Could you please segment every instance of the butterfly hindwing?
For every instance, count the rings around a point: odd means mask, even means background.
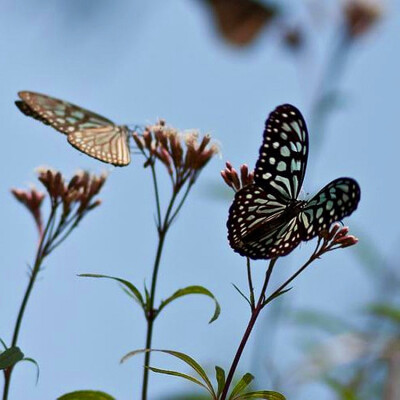
[[[253,184],[243,188],[236,193],[232,206],[230,207],[227,225],[228,229],[228,237],[231,247],[237,252],[243,256],[247,256],[253,259],[268,259],[287,254],[300,242],[300,234],[296,222],[296,216],[288,215],[286,206],[268,196],[264,190]]]
[[[360,198],[360,188],[357,182],[350,178],[338,178],[327,185],[308,201],[299,216],[299,222],[302,232],[302,240],[309,240],[316,236],[324,229],[328,229],[332,223],[339,221],[348,216],[357,208]]]
[[[102,126],[113,125],[113,122],[102,116],[68,102],[42,94],[28,91],[22,91],[17,94],[25,105],[22,110],[21,105],[16,103],[18,107],[24,114],[32,117],[52,126],[55,129],[65,134],[68,134],[80,130]],[[30,114],[28,110],[30,108]]]
[[[125,126],[120,126],[113,125],[109,126],[87,129],[73,132],[68,135],[68,142],[79,150],[101,161],[118,166],[124,166],[130,164],[130,154],[129,143],[127,139],[129,132]]]
[[[295,107],[288,104],[277,107],[270,115],[266,122],[263,138],[263,142],[259,152],[259,158],[256,164],[254,182],[268,193],[272,194],[283,202],[287,202],[291,200],[297,199],[299,193],[303,182],[308,156],[308,134],[306,124],[299,110]]]

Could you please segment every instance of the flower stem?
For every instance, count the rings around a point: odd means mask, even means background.
[[[147,308],[146,318],[147,322],[146,344],[145,349],[151,349],[153,333],[154,322],[157,315],[157,311],[154,307],[154,305],[157,281],[163,247],[168,230],[172,222],[183,203],[186,198],[187,192],[172,217],[171,214],[173,211],[174,205],[178,195],[178,191],[174,190],[171,197],[167,210],[162,223],[161,220],[157,226],[159,236],[158,237],[158,243],[153,270],[151,286]],[[147,396],[149,376],[150,353],[149,351],[145,353],[142,387],[142,400],[146,400]],[[160,208],[160,203],[156,182],[154,185],[156,192],[156,196],[157,212]],[[157,181],[155,171],[152,175],[155,182]]]
[[[268,267],[265,278],[263,286],[256,306],[252,311],[250,320],[240,343],[238,349],[236,353],[227,377],[221,396],[220,400],[225,400],[227,396],[229,388],[231,384],[234,374],[240,359],[251,333],[253,329],[258,316],[263,307],[265,299],[265,293],[267,289],[269,283],[273,268],[275,264],[277,259],[272,259]]]
[[[161,257],[166,234],[167,231],[161,230],[159,235],[159,239],[155,261],[153,271],[152,282],[149,300],[147,315],[146,314],[147,322],[146,344],[145,348],[150,350],[152,343],[153,328],[156,315],[154,308],[154,303],[156,287],[157,279]],[[142,400],[146,400],[147,396],[149,373],[150,353],[148,350],[145,354],[143,377],[142,390]]]
[[[53,219],[55,218],[56,207],[52,207],[50,215],[44,231],[40,237],[38,246],[35,258],[34,266],[31,273],[28,285],[26,290],[19,310],[14,329],[12,340],[11,347],[15,347],[17,344],[20,330],[26,307],[30,297],[37,276],[40,270],[40,267],[45,257],[43,250],[46,246],[44,243],[48,232],[50,227],[53,223]],[[3,390],[3,395],[2,399],[7,400],[11,381],[11,377],[13,369],[13,366],[5,370],[4,369],[4,374],[5,382]]]

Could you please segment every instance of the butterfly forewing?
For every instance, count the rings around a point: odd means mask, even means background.
[[[308,201],[299,216],[299,223],[302,233],[302,240],[309,240],[316,236],[324,229],[328,229],[333,222],[339,221],[348,216],[357,208],[360,198],[360,188],[357,182],[350,178],[338,178],[327,185],[319,192]]]
[[[36,119],[43,120],[57,130],[66,134],[80,130],[102,126],[113,125],[113,122],[102,116],[71,103],[42,94],[26,91],[18,92],[20,98],[32,111],[31,115],[25,112],[17,105],[25,114],[31,116]]]
[[[118,166],[124,166],[130,164],[130,152],[127,138],[129,134],[128,129],[124,126],[113,126],[108,126],[83,130],[74,132],[68,135],[68,142],[79,150],[99,160]]]
[[[308,156],[308,136],[306,124],[299,110],[295,107],[289,104],[285,104],[278,107],[272,112],[266,122],[263,138],[263,142],[259,152],[259,158],[256,164],[254,182],[268,193],[273,195],[278,199],[284,202],[297,199],[299,193],[303,182]]]
[[[42,94],[28,91],[24,91],[17,93],[22,101],[16,101],[17,107],[26,115],[34,118],[42,122],[67,135],[69,143],[82,152],[101,161],[119,166],[124,166],[130,164],[129,132],[126,126],[115,125],[112,121],[100,115],[68,102]]]

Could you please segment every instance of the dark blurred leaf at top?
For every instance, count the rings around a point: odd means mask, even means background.
[[[212,12],[216,26],[219,32],[226,41],[232,45],[243,47],[249,45],[255,40],[265,27],[269,25],[279,13],[279,9],[276,5],[268,4],[255,0],[200,0],[208,5]]]

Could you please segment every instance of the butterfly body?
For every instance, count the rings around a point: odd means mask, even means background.
[[[50,126],[67,136],[68,142],[80,151],[98,160],[118,166],[124,166],[130,164],[130,156],[129,139],[130,133],[128,128],[123,125],[116,125],[110,120],[100,115],[68,102],[38,93],[26,91],[18,92],[21,101],[15,101],[17,106],[24,114],[40,121],[45,124]]]
[[[227,225],[229,242],[232,248],[241,255],[256,259],[270,259],[289,254],[300,242],[310,240],[333,223],[351,214],[357,207],[360,197],[360,189],[356,181],[350,178],[338,178],[327,185],[308,201],[297,200],[304,178],[308,154],[308,134],[305,122],[299,110],[292,105],[284,104],[271,113],[266,123],[263,140],[255,170],[254,183],[244,187],[237,192],[229,212]]]

